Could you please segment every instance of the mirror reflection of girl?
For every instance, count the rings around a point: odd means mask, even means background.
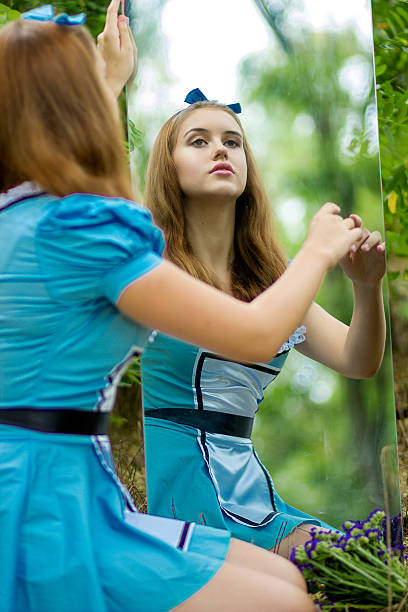
[[[265,388],[279,373],[291,347],[348,377],[361,378],[373,376],[382,362],[385,330],[381,283],[385,268],[385,248],[379,233],[363,229],[361,236],[339,263],[354,285],[354,308],[350,327],[335,319],[316,303],[309,304],[295,324],[305,325],[285,337],[274,357],[249,364],[245,356],[233,362],[202,349],[159,334],[142,357],[142,373],[145,415],[146,468],[149,512],[191,520],[227,529],[236,537],[289,557],[291,547],[308,540],[311,525],[330,526],[284,503],[275,490],[270,476],[255,453],[250,438],[252,422]],[[237,114],[225,105],[204,101],[194,103],[168,120],[158,135],[148,166],[146,201],[167,241],[166,257],[190,274],[249,304],[256,304],[259,295],[270,285],[276,290],[275,310],[270,321],[274,320],[276,333],[309,286],[308,276],[313,268],[321,263],[320,255],[312,262],[299,262],[298,256],[289,267],[271,231],[270,206]],[[272,337],[266,332],[252,346],[253,350],[270,341]],[[280,285],[288,274],[293,274],[293,285]],[[351,215],[357,227],[361,227],[361,218]],[[208,319],[208,329],[213,328],[214,322]],[[334,204],[326,204],[322,210],[328,210]],[[246,343],[241,349],[252,351]]]
[[[96,612],[165,612],[176,607],[184,612],[203,612],[209,609],[232,611],[312,612],[301,575],[290,562],[231,537],[228,531],[139,514],[114,470],[107,434],[108,419],[121,373],[136,351],[143,351],[152,327],[233,359],[267,361],[303,319],[326,272],[360,239],[362,232],[353,219],[341,219],[335,205],[324,206],[315,217],[302,250],[276,284],[248,304],[195,279],[162,257],[162,234],[152,223],[148,211],[134,202],[115,96],[134,67],[132,42],[125,18],[117,19],[119,0],[111,1],[99,55],[87,30],[64,19],[57,24],[50,6],[36,8],[37,21],[28,15],[0,30],[0,441],[0,595],[2,612]],[[132,58],[126,76],[111,70],[113,65],[123,66],[125,56]]]

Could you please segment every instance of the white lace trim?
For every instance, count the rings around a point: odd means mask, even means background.
[[[278,354],[291,349],[297,344],[299,344],[305,341],[306,328],[303,324],[302,326],[298,327],[295,331],[283,345],[279,348]]]
[[[43,190],[36,182],[26,181],[14,187],[13,187],[7,191],[0,193],[0,209],[4,207],[14,200],[17,200],[24,197],[38,193],[42,192]]]

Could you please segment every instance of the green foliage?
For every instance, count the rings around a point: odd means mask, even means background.
[[[408,82],[408,4],[406,0],[374,0],[373,6],[378,110],[385,220],[388,242],[387,246],[389,258],[408,256],[408,100],[407,96]],[[400,272],[394,270],[391,279],[398,277]],[[405,276],[408,272],[405,266]]]
[[[133,152],[137,148],[141,146],[143,142],[143,133],[137,129],[133,121],[130,118],[128,121],[129,144],[129,152]]]
[[[0,27],[11,21],[15,20],[19,18],[20,14],[17,10],[13,10],[12,8],[7,6],[3,4],[0,4]]]
[[[322,203],[327,200],[338,202],[344,215],[349,214],[359,206],[361,201],[356,187],[362,184],[358,177],[364,176],[366,182],[373,186],[378,169],[372,162],[375,145],[367,125],[370,108],[373,103],[372,92],[369,88],[364,95],[353,97],[342,76],[353,61],[359,62],[366,73],[371,68],[362,57],[361,45],[355,31],[346,30],[335,35],[330,31],[315,32],[304,29],[293,43],[294,52],[271,61],[270,53],[249,57],[242,66],[242,81],[249,93],[249,101],[261,104],[266,111],[272,137],[280,132],[278,122],[286,126],[285,141],[278,143],[280,153],[289,157],[285,171],[286,178],[282,186],[284,190],[310,203],[309,218],[316,211],[318,202]],[[310,124],[310,133],[306,138],[292,131],[298,117],[307,119]],[[270,151],[276,150],[276,144],[271,140]],[[276,155],[271,162],[276,165]]]
[[[60,13],[75,14],[83,12],[87,15],[86,25],[95,38],[103,29],[105,20],[106,9],[108,2],[89,0],[56,0],[52,2],[57,14]],[[22,12],[30,10],[44,4],[45,0],[9,0],[10,8]]]
[[[140,385],[141,383],[140,359],[141,357],[136,357],[131,363],[121,380],[120,386],[125,386],[129,387],[135,384]]]
[[[155,136],[163,123],[168,117],[169,112],[166,100],[168,86],[171,81],[165,38],[160,28],[162,10],[166,4],[167,0],[139,0],[128,5],[130,22],[138,47],[139,67],[137,79],[128,91],[128,115],[131,119],[128,124],[128,132],[131,174],[138,191],[143,195],[145,184],[145,177],[148,160]],[[147,92],[149,99],[154,90],[153,101],[148,102],[144,101],[140,91]],[[157,104],[156,95],[161,102]]]

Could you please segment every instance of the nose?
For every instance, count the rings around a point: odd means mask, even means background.
[[[227,159],[228,157],[228,148],[224,145],[222,141],[216,141],[214,145],[213,155],[213,159]]]

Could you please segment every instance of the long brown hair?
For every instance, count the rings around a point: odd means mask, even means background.
[[[78,26],[63,26],[50,22],[37,22],[20,19],[4,27],[0,32],[0,192],[26,180],[35,180],[49,193],[62,196],[75,192],[93,193],[110,196],[121,196],[133,199],[119,118],[113,114],[112,100],[108,99],[96,67],[96,49],[91,36],[85,28]]]
[[[180,127],[187,115],[201,108],[212,108],[222,110],[230,114],[241,128],[243,135],[243,143],[247,164],[247,183],[244,191],[237,200],[236,205],[234,244],[234,259],[231,271],[232,289],[234,296],[244,301],[250,301],[269,286],[283,273],[287,266],[285,257],[275,238],[272,228],[271,207],[261,178],[238,117],[227,106],[214,102],[208,101],[194,103],[188,108],[173,115],[162,127],[155,142],[149,161],[146,180],[146,192],[145,203],[152,211],[155,221],[164,232],[167,242],[166,257],[188,273],[216,287],[221,288],[216,275],[204,265],[194,252],[187,237],[185,216],[182,191],[178,182],[176,169],[173,159],[173,153]]]

